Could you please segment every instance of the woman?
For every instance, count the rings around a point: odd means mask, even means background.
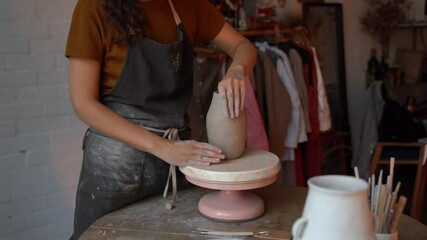
[[[79,0],[75,8],[68,38],[66,56],[70,58],[69,68],[70,90],[73,106],[78,117],[90,126],[83,143],[84,152],[83,163],[77,191],[73,239],[77,239],[96,219],[114,210],[152,195],[161,193],[170,175],[174,175],[175,166],[198,165],[207,165],[220,162],[224,157],[220,149],[207,143],[197,142],[193,140],[178,141],[178,139],[188,139],[186,112],[192,93],[192,48],[198,41],[210,41],[231,56],[233,60],[224,78],[218,85],[218,89],[223,99],[225,114],[232,118],[238,116],[244,105],[245,89],[245,76],[251,72],[256,60],[256,52],[252,44],[233,29],[207,0],[154,0],[150,1],[126,0]]]

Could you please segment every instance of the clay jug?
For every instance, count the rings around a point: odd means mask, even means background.
[[[312,178],[308,180],[309,191],[305,203],[302,217],[293,224],[292,233],[295,240],[317,240],[321,239],[336,240],[374,240],[376,239],[372,223],[371,213],[368,204],[368,185],[366,181],[349,176],[329,175],[325,175]]]
[[[226,116],[223,109],[222,102],[219,92],[214,92],[210,107],[207,114],[206,118],[206,122],[208,142],[222,150],[224,155],[225,155],[225,159],[233,159],[237,158],[241,156],[245,147],[246,135],[246,111],[241,111],[238,118],[231,118]]]

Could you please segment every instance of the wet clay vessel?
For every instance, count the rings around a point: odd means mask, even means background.
[[[258,188],[266,186],[274,182],[280,169],[280,162],[277,156],[267,151],[248,148],[245,148],[246,133],[247,129],[246,122],[246,111],[241,111],[238,118],[232,118],[226,117],[220,96],[218,92],[215,92],[207,116],[206,122],[208,139],[209,143],[213,144],[223,150],[225,157],[220,163],[207,166],[190,166],[180,167],[180,171],[183,172],[187,180],[196,185],[207,188],[218,190],[205,195],[198,201],[198,210],[204,216],[210,219],[226,222],[242,222],[251,220],[260,217],[264,212],[265,208],[263,200],[256,195],[246,190]]]
[[[224,113],[224,109],[222,101],[219,92],[214,92],[210,107],[207,114],[206,119],[207,134],[208,138],[208,142],[215,146],[219,147],[223,152],[226,159],[234,159],[239,157],[243,152],[245,146],[246,134],[246,112],[244,111],[240,112],[239,117],[235,118],[227,117]]]

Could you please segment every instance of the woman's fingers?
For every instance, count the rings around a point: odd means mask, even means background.
[[[218,85],[218,90],[220,95],[221,101],[222,99],[222,104],[224,112],[224,114],[226,117],[230,117],[230,112],[228,108],[227,95],[227,93],[225,87],[221,84]]]
[[[234,95],[234,108],[235,116],[238,117],[241,110],[241,106],[243,103],[242,99],[241,97],[243,93],[244,95],[244,91],[242,92],[241,84],[244,82],[239,80],[234,80],[236,81],[233,81]]]
[[[193,165],[191,166],[199,165],[203,166],[208,165],[211,163],[218,163],[226,157],[222,154],[222,150],[217,147],[210,144],[209,143],[199,142],[192,140],[185,141],[175,141],[175,145],[180,148],[175,151],[176,152],[175,161],[180,162],[175,165]]]
[[[196,153],[198,157],[199,155],[199,161],[206,161],[219,162],[219,160],[224,159],[226,155],[222,154],[222,150],[212,145],[207,143],[197,142],[194,146],[197,148]]]
[[[227,90],[226,97],[227,95],[228,111],[230,112],[231,118],[233,118],[237,115],[235,115],[234,106],[234,90],[232,86],[230,85],[228,85],[226,89]]]
[[[211,144],[203,142],[201,142],[193,141],[195,142],[194,146],[199,149],[204,149],[212,151],[219,153],[222,153],[222,150],[215,146]]]
[[[223,104],[224,111],[226,116],[233,118],[238,117],[240,113],[244,108],[244,103],[246,87],[246,82],[243,80],[229,78],[226,79],[222,80],[218,86],[219,91]]]
[[[239,115],[240,109],[239,111],[240,105],[240,92],[239,83],[236,81],[234,81],[232,82],[233,86],[233,103],[234,103],[232,107],[232,111],[234,112],[234,116],[237,118]]]
[[[240,96],[240,111],[243,111],[244,109],[245,98],[246,92],[246,81],[241,81],[239,82]]]

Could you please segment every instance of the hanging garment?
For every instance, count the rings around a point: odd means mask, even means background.
[[[287,88],[290,93],[292,99],[293,111],[292,116],[294,124],[291,124],[291,128],[288,130],[291,132],[285,142],[285,152],[281,160],[286,161],[292,161],[296,159],[295,152],[298,143],[306,142],[308,140],[307,135],[304,118],[304,113],[296,85],[292,70],[290,66],[288,58],[285,53],[276,47],[268,49],[275,52],[280,56],[283,63],[283,67],[279,64],[277,69],[279,73],[279,75],[283,76],[282,79]],[[298,163],[298,167],[301,167],[301,163]],[[295,170],[295,165],[293,165]]]
[[[306,79],[307,89],[309,100],[309,114],[310,122],[312,130],[308,135],[308,140],[305,144],[304,155],[303,159],[304,161],[305,176],[307,180],[312,177],[322,175],[322,159],[323,161],[320,133],[320,128],[318,116],[318,107],[317,76],[314,61],[311,61],[308,71],[308,76]],[[308,51],[313,59],[313,54],[308,48],[307,52]]]
[[[298,168],[302,166],[305,182],[310,178],[316,176],[321,175],[322,171],[322,153],[320,137],[320,133],[318,115],[318,103],[317,82],[317,78],[313,55],[311,51],[295,44],[295,43],[290,42],[285,45],[281,43],[280,48],[289,51],[290,57],[300,66],[296,66],[301,70],[302,68],[302,76],[308,98],[308,118],[311,130],[308,134],[308,141],[299,145],[297,150],[301,150],[301,159],[302,163],[296,162],[296,176],[298,183],[301,178],[301,169]],[[296,157],[296,161],[300,161],[300,159]]]
[[[284,153],[281,160],[294,160],[295,158],[293,149],[297,147],[298,142],[303,142],[307,140],[306,130],[305,129],[304,122],[302,119],[302,110],[300,100],[298,93],[296,89],[295,82],[292,71],[289,65],[287,66],[284,62],[288,60],[286,55],[280,50],[276,48],[271,47],[265,42],[261,43],[254,43],[261,51],[266,52],[272,61],[276,63],[276,70],[283,84],[287,90],[291,98],[292,109],[291,118],[291,122],[288,128],[288,133],[285,140],[284,145]],[[289,64],[288,62],[285,63]]]
[[[307,133],[304,120],[304,115],[301,101],[294,76],[294,74],[291,67],[290,62],[288,57],[283,51],[276,47],[270,47],[269,49],[273,51],[278,54],[283,62],[284,67],[279,70],[287,73],[287,77],[283,78],[285,80],[284,84],[287,86],[289,92],[293,91],[292,92],[293,96],[292,100],[294,105],[293,105],[296,111],[295,115],[299,114],[298,115],[298,124],[296,125],[297,131],[297,143],[299,143],[307,141]],[[294,116],[294,112],[293,114],[292,116]]]
[[[296,85],[300,98],[302,106],[305,126],[307,133],[311,132],[311,126],[309,118],[309,108],[308,97],[307,88],[304,76],[303,63],[297,51],[293,49],[291,49],[288,54],[293,72]]]
[[[287,135],[288,127],[290,123],[291,119],[292,106],[289,94],[278,76],[275,66],[266,54],[258,50],[258,60],[255,67],[256,95],[259,107],[265,123],[271,152],[275,153],[277,156],[282,157],[284,148],[283,144]]]
[[[301,57],[295,49],[288,49],[288,54],[293,72],[295,81],[300,98],[302,106],[303,112],[303,117],[307,133],[308,135],[312,130],[311,125],[309,117],[309,101],[308,97],[306,81],[305,82],[303,63]],[[295,150],[295,168],[296,182],[297,186],[306,186],[306,179],[307,179],[304,168],[303,147],[304,146],[300,144]],[[280,49],[283,50],[283,45],[280,45]]]
[[[383,100],[381,87],[383,83],[379,81],[375,81],[370,84],[368,89],[364,97],[364,107],[360,114],[355,114],[361,118],[357,122],[355,129],[360,130],[353,133],[353,150],[352,167],[357,166],[361,177],[365,177],[368,172],[368,168],[371,161],[371,156],[378,138],[378,125],[382,117],[385,101]]]
[[[318,109],[319,127],[321,132],[330,130],[332,125],[331,120],[331,118],[330,109],[326,92],[322,73],[320,67],[316,50],[314,47],[309,48],[313,51],[314,64],[315,64],[317,78],[318,100],[319,106],[318,104]]]
[[[307,187],[307,182],[306,180],[307,178],[304,172],[303,159],[302,153],[302,149],[301,145],[294,150],[295,152],[295,181],[297,186],[303,187]]]
[[[247,127],[246,142],[246,146],[252,148],[268,151],[270,151],[267,135],[265,129],[265,125],[262,119],[261,115],[255,95],[254,90],[251,83],[251,79],[247,78],[246,88],[245,103],[245,108],[247,116]]]
[[[308,116],[308,96],[306,88],[306,83],[305,79],[307,78],[309,83],[311,83],[311,76],[308,74],[310,67],[309,67],[312,63],[312,59],[309,52],[305,49],[293,41],[288,41],[285,43],[280,43],[276,46],[283,51],[289,56],[294,72],[296,75],[296,83],[301,89],[300,95],[302,98],[303,109],[305,110],[306,126],[307,132],[311,132],[311,128],[310,123]]]

